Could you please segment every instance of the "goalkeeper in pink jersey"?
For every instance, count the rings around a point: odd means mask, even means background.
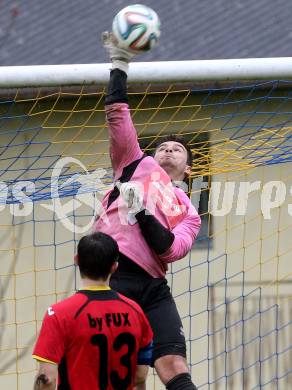
[[[191,379],[186,360],[186,346],[182,323],[165,277],[168,264],[184,257],[191,249],[200,227],[201,222],[198,214],[184,190],[184,186],[191,171],[192,154],[190,149],[183,139],[171,136],[161,140],[155,151],[154,156],[146,156],[140,148],[129,110],[127,92],[127,80],[128,64],[133,55],[127,51],[115,46],[110,33],[104,33],[104,43],[112,62],[108,92],[105,99],[105,107],[109,131],[110,153],[114,174],[114,187],[103,199],[102,206],[93,229],[109,234],[118,242],[120,253],[119,267],[111,280],[111,287],[140,304],[149,321],[154,334],[153,364],[161,380],[169,390],[192,390],[196,389]],[[145,389],[145,383],[138,385],[137,390]]]

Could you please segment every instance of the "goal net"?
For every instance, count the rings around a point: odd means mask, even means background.
[[[178,134],[185,137],[195,154],[190,183],[192,200],[202,216],[202,229],[190,254],[173,264],[167,276],[181,316],[187,341],[188,360],[194,381],[200,389],[223,389],[290,388],[292,384],[291,364],[292,356],[292,241],[292,189],[292,85],[291,60],[281,61],[264,59],[140,64],[133,64],[129,79],[129,97],[132,116],[142,148],[150,154],[157,139],[168,134]],[[72,261],[78,239],[89,230],[101,198],[112,185],[112,174],[108,152],[108,138],[104,109],[105,86],[109,76],[108,64],[87,66],[0,68],[0,358],[0,389],[31,389],[37,365],[30,356],[45,311],[50,305],[74,292],[79,286],[79,277]],[[150,374],[148,388],[163,389],[157,376]]]

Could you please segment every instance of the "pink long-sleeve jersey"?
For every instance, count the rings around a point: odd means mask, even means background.
[[[124,172],[123,169],[135,161],[141,159],[129,180],[136,184],[143,193],[143,205],[166,227],[171,230],[175,237],[172,246],[166,253],[158,256],[147,244],[140,230],[138,223],[131,225],[127,221],[128,207],[120,195],[108,206],[111,192],[107,193],[102,202],[102,206],[94,226],[94,230],[103,232],[112,236],[118,243],[120,252],[132,260],[154,277],[164,277],[167,264],[182,258],[189,252],[199,231],[201,220],[196,210],[185,193],[179,188],[173,186],[167,173],[157,163],[152,157],[148,156],[142,159],[143,155],[138,143],[136,131],[133,125],[128,105],[124,103],[116,103],[106,107],[106,112],[109,129],[110,153],[114,174],[114,179],[116,183]]]

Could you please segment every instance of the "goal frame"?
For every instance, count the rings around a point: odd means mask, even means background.
[[[130,65],[128,83],[156,83],[218,81],[229,81],[285,79],[292,79],[292,57],[280,57],[278,58],[227,59],[221,60],[202,60],[151,62],[134,62]],[[82,64],[60,65],[43,65],[0,67],[0,88],[41,87],[77,85],[106,85],[109,75],[110,63],[103,63],[101,64]]]

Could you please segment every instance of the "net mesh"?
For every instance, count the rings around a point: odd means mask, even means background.
[[[292,123],[291,81],[276,81],[241,83],[222,87],[190,85],[130,86],[130,105],[133,119],[142,148],[150,153],[159,137],[178,133],[186,138],[195,155],[192,171],[192,200],[199,209],[202,219],[202,229],[193,250],[186,258],[173,264],[167,276],[183,320],[188,350],[188,357],[194,381],[200,389],[224,389],[287,388],[292,385],[291,364],[292,353],[291,302],[292,267],[291,262],[291,197]],[[0,388],[31,389],[36,366],[31,357],[32,348],[46,308],[75,291],[80,280],[72,263],[77,239],[91,226],[98,201],[113,182],[108,151],[108,137],[103,105],[105,90],[82,86],[78,88],[2,90],[0,104],[0,276],[1,280],[0,343]],[[163,388],[155,375],[149,378],[149,388]]]

